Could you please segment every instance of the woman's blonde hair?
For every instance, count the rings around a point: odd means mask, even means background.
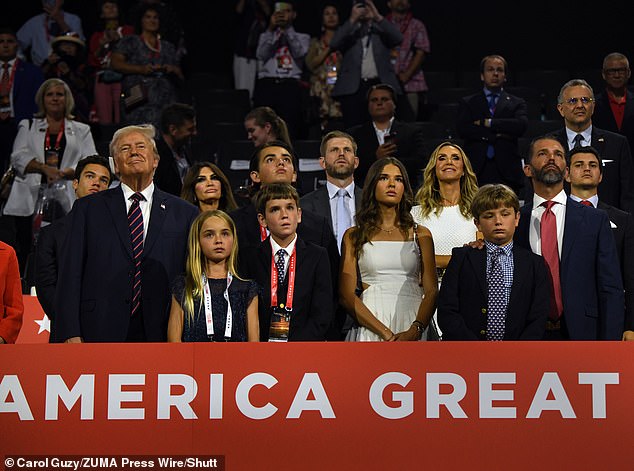
[[[204,288],[202,278],[206,264],[206,258],[200,246],[200,237],[202,228],[205,221],[210,218],[215,217],[219,218],[225,222],[230,229],[233,239],[233,245],[229,257],[226,262],[227,270],[234,277],[241,279],[238,275],[236,270],[238,250],[238,244],[237,233],[234,221],[228,214],[221,210],[211,210],[200,213],[193,222],[188,237],[188,251],[186,263],[185,285],[184,290],[182,304],[185,314],[189,322],[193,324],[194,318],[194,299],[202,299]]]
[[[58,86],[63,86],[65,94],[65,108],[64,113],[66,119],[74,119],[72,112],[75,106],[75,101],[71,91],[67,83],[60,79],[56,78],[50,78],[42,83],[35,95],[35,102],[39,110],[33,116],[37,118],[46,118],[46,111],[44,101],[44,96],[51,87]]]
[[[415,201],[420,207],[422,216],[427,217],[433,212],[438,216],[442,211],[444,206],[440,192],[440,184],[436,172],[436,165],[438,157],[444,147],[451,146],[457,149],[463,161],[464,173],[460,180],[460,197],[459,206],[461,214],[467,218],[471,218],[471,204],[474,197],[478,190],[477,178],[470,162],[464,150],[458,145],[449,141],[445,141],[437,146],[432,153],[424,170],[423,177],[423,182],[415,196]]]

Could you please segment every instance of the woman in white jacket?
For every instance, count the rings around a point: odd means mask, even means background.
[[[97,153],[89,125],[75,121],[73,116],[74,100],[67,84],[59,79],[53,78],[43,82],[34,98],[39,109],[34,118],[20,121],[11,156],[11,164],[17,173],[3,211],[3,215],[16,216],[17,237],[18,250],[23,256],[31,250],[30,219],[34,213],[41,187],[56,186],[56,199],[65,214],[69,211],[75,199],[72,183],[76,164],[81,158]]]

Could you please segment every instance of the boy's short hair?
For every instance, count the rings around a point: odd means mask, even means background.
[[[603,162],[601,157],[597,149],[591,146],[580,146],[572,149],[567,153],[566,158],[566,162],[568,167],[570,167],[572,161],[572,157],[578,153],[593,154],[596,158],[598,162],[599,166],[600,173],[603,174]]]
[[[258,214],[265,215],[266,203],[269,201],[276,199],[293,199],[299,208],[299,195],[296,189],[291,185],[287,183],[275,183],[273,184],[263,186],[256,196],[256,207]]]
[[[251,172],[255,171],[256,172],[260,172],[260,157],[263,150],[270,147],[280,147],[285,149],[289,154],[291,158],[295,172],[299,171],[298,170],[298,164],[297,157],[293,149],[290,145],[283,141],[279,140],[274,140],[259,146],[255,148],[250,161],[249,170]]]
[[[512,189],[506,185],[502,184],[486,184],[481,187],[475,195],[471,205],[471,212],[476,221],[485,211],[497,209],[501,207],[512,207],[517,214],[520,208],[518,197]]]

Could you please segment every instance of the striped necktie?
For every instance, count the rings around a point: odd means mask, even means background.
[[[134,269],[133,288],[133,295],[131,305],[131,316],[134,316],[140,310],[141,298],[141,261],[143,250],[143,236],[144,232],[143,221],[143,217],[139,202],[145,199],[142,194],[137,192],[133,194],[130,198],[132,202],[128,215],[128,219],[131,241],[135,270]]]

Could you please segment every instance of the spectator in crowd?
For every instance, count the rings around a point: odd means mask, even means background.
[[[403,164],[397,159],[389,157],[374,163],[369,169],[367,183],[363,190],[361,208],[356,215],[356,226],[350,228],[344,235],[339,290],[341,303],[359,324],[350,330],[346,340],[357,341],[372,341],[417,340],[426,339],[425,331],[434,311],[438,289],[432,237],[428,229],[415,224],[410,214],[412,197],[412,190]],[[359,298],[356,289],[360,287],[362,292]]]
[[[305,133],[302,114],[303,90],[300,81],[304,64],[304,59],[308,51],[310,36],[306,34],[295,31],[293,24],[296,17],[296,12],[292,2],[275,2],[274,11],[270,18],[268,29],[260,35],[256,54],[262,65],[259,70],[254,93],[254,106],[270,106],[284,119],[288,127],[290,136],[294,139],[303,138]]]
[[[502,184],[488,184],[481,187],[473,199],[471,209],[477,229],[483,234],[485,251],[468,245],[454,248],[441,286],[438,304],[438,320],[443,333],[443,340],[543,340],[550,303],[550,288],[543,258],[533,253],[528,249],[514,244],[513,237],[519,221],[519,199],[511,188]]]
[[[465,151],[470,158],[480,185],[491,183],[503,183],[511,187],[519,195],[523,185],[522,161],[518,149],[518,138],[525,133],[528,123],[528,108],[524,99],[510,94],[504,90],[508,68],[506,60],[500,55],[490,55],[483,58],[480,63],[480,76],[484,90],[460,99],[456,125],[459,136],[464,140]]]
[[[49,55],[51,43],[52,39],[69,32],[74,32],[78,34],[80,39],[85,40],[83,32],[81,19],[76,15],[67,12],[63,10],[64,0],[42,0],[42,7],[44,12],[32,17],[24,23],[17,33],[17,38],[22,52],[25,54],[30,50],[30,61],[39,67]]]
[[[606,130],[624,135],[628,140],[630,149],[634,148],[634,93],[627,88],[631,76],[631,72],[628,58],[623,54],[614,51],[606,56],[603,61],[602,76],[605,83],[605,89],[597,94],[593,122],[599,127]]]
[[[49,342],[53,343],[56,336],[54,303],[58,281],[58,272],[59,258],[62,251],[62,247],[67,238],[70,225],[71,216],[67,215],[42,228],[37,239],[36,252],[35,284],[38,301],[51,322],[50,329]],[[81,159],[77,164],[75,171],[75,177],[72,183],[75,193],[78,199],[107,189],[111,182],[112,175],[108,160],[98,155],[93,155]]]
[[[238,207],[233,194],[229,180],[219,167],[210,162],[195,162],[189,169],[183,180],[183,185],[181,194],[181,198],[197,206],[201,212],[213,210],[220,210],[228,213],[234,210]]]
[[[9,28],[0,28],[0,171],[4,172],[8,165],[14,139],[17,133],[17,125],[21,120],[31,118],[36,111],[37,107],[33,98],[44,79],[40,68],[17,57],[18,44],[15,32]]]
[[[349,19],[338,28],[330,42],[330,49],[342,53],[342,59],[337,81],[331,95],[341,102],[345,128],[349,128],[370,120],[365,107],[368,92],[372,86],[381,83],[389,84],[398,95],[402,91],[390,59],[390,50],[402,43],[403,36],[397,28],[380,14],[372,0],[368,0],[364,2],[354,1]],[[360,157],[364,158],[363,152]]]
[[[422,21],[412,16],[410,0],[389,0],[387,4],[391,12],[385,17],[400,30],[403,36],[403,42],[392,50],[392,58],[395,71],[403,88],[412,111],[412,120],[420,120],[420,112],[426,101],[425,93],[428,89],[422,68],[423,63],[426,57],[431,51],[429,38],[426,27]]]
[[[520,220],[514,239],[516,244],[543,256],[550,274],[552,298],[546,330],[545,340],[618,340],[622,338],[624,323],[624,294],[617,253],[607,214],[585,206],[568,198],[564,192],[563,183],[566,172],[565,148],[556,136],[547,135],[536,138],[530,143],[524,172],[531,181],[534,192],[533,198],[520,208]],[[587,97],[586,90],[576,90],[572,96],[568,95],[565,99]]]
[[[168,104],[162,111],[161,118],[161,138],[157,140],[157,149],[160,157],[158,166],[154,175],[154,181],[162,190],[177,196],[181,194],[183,180],[192,163],[191,155],[191,138],[197,134],[196,117],[196,112],[193,106],[182,103]]]
[[[60,259],[58,293],[55,306],[57,322],[57,342],[158,342],[166,340],[171,297],[169,289],[171,282],[181,273],[185,265],[188,230],[199,212],[196,207],[157,188],[153,182],[153,174],[158,164],[158,158],[152,125],[124,127],[115,132],[110,145],[110,155],[114,156],[115,170],[121,183],[116,187],[76,201],[74,208],[69,236]]]
[[[258,286],[255,282],[242,279],[236,271],[238,246],[235,226],[231,218],[224,212],[219,210],[203,211],[194,221],[189,232],[186,271],[175,280],[172,287],[172,297],[167,337],[169,342],[202,342],[211,341],[228,342],[259,341],[260,335],[258,316]]]
[[[364,181],[369,168],[375,160],[379,160],[389,156],[398,158],[406,167],[410,180],[417,184],[417,176],[425,161],[425,149],[422,129],[411,123],[406,123],[395,118],[396,101],[397,97],[393,88],[387,84],[377,84],[370,87],[367,98],[367,107],[370,117],[368,121],[348,129],[348,133],[354,138],[358,146],[359,166],[355,173],[356,181],[360,186],[364,186]]]
[[[101,0],[99,8],[100,18],[98,29],[90,36],[88,63],[96,73],[94,79],[94,102],[97,120],[101,124],[105,125],[116,124],[120,123],[120,103],[122,74],[113,70],[111,66],[111,57],[117,43],[123,36],[134,34],[134,28],[130,25],[124,23],[121,17],[118,0]]]
[[[592,118],[595,106],[593,88],[583,79],[574,79],[565,83],[559,92],[557,108],[564,121],[564,127],[555,134],[566,151],[578,146],[592,146],[597,150],[602,158],[604,167],[602,180],[598,188],[599,198],[604,202],[625,211],[632,213],[634,209],[634,167],[631,152],[627,138],[619,134],[605,130],[593,125]]]
[[[342,113],[340,103],[331,96],[340,69],[341,53],[330,49],[330,43],[339,23],[339,16],[337,6],[332,3],[326,3],[322,10],[321,36],[312,38],[306,58],[306,65],[310,73],[310,94],[316,101],[321,131],[326,132],[341,126]]]
[[[162,108],[167,104],[175,102],[180,83],[184,79],[174,45],[160,37],[160,14],[158,8],[150,4],[144,7],[136,28],[137,35],[125,36],[119,40],[111,57],[112,69],[125,75],[122,84],[124,97],[123,101],[122,122],[128,124],[150,123],[159,128]]]
[[[608,215],[612,232],[614,236],[620,265],[623,284],[625,291],[626,321],[624,339],[634,340],[634,220],[631,214],[614,207],[605,203],[598,198],[597,189],[602,177],[603,167],[601,158],[597,150],[591,146],[573,148],[568,155],[568,171],[566,179],[570,184],[570,198],[585,205],[604,210]]]
[[[266,30],[271,14],[271,6],[268,0],[237,0],[235,6],[236,19],[235,26],[235,37],[233,61],[233,67],[234,89],[248,89],[250,99],[252,99],[257,75],[257,64],[256,51],[260,34]]]
[[[86,62],[85,42],[73,31],[53,39],[51,43],[52,51],[48,58],[41,65],[45,78],[59,78],[67,83],[73,95],[75,103],[75,119],[84,123],[88,123],[92,101],[92,77],[93,73]]]
[[[22,287],[18,262],[14,249],[10,246],[0,241],[0,293],[2,296],[2,302],[0,314],[0,344],[15,343],[21,328],[24,309],[22,295]]]
[[[45,81],[38,90],[35,99],[38,109],[34,119],[25,119],[20,121],[10,161],[17,173],[9,197],[3,210],[4,216],[13,216],[16,230],[16,250],[22,269],[32,246],[32,238],[42,222],[49,223],[67,213],[70,209],[75,198],[72,181],[75,175],[75,168],[80,158],[97,153],[89,126],[73,119],[74,100],[68,85],[60,79],[53,78]],[[46,210],[41,201],[45,194],[55,200],[48,208],[52,213],[45,212],[33,220],[37,201],[40,208]]]
[[[256,148],[271,141],[278,140],[282,141],[291,146],[291,141],[286,123],[273,109],[267,106],[257,107],[250,111],[245,117],[244,124],[248,140],[252,141]]]

